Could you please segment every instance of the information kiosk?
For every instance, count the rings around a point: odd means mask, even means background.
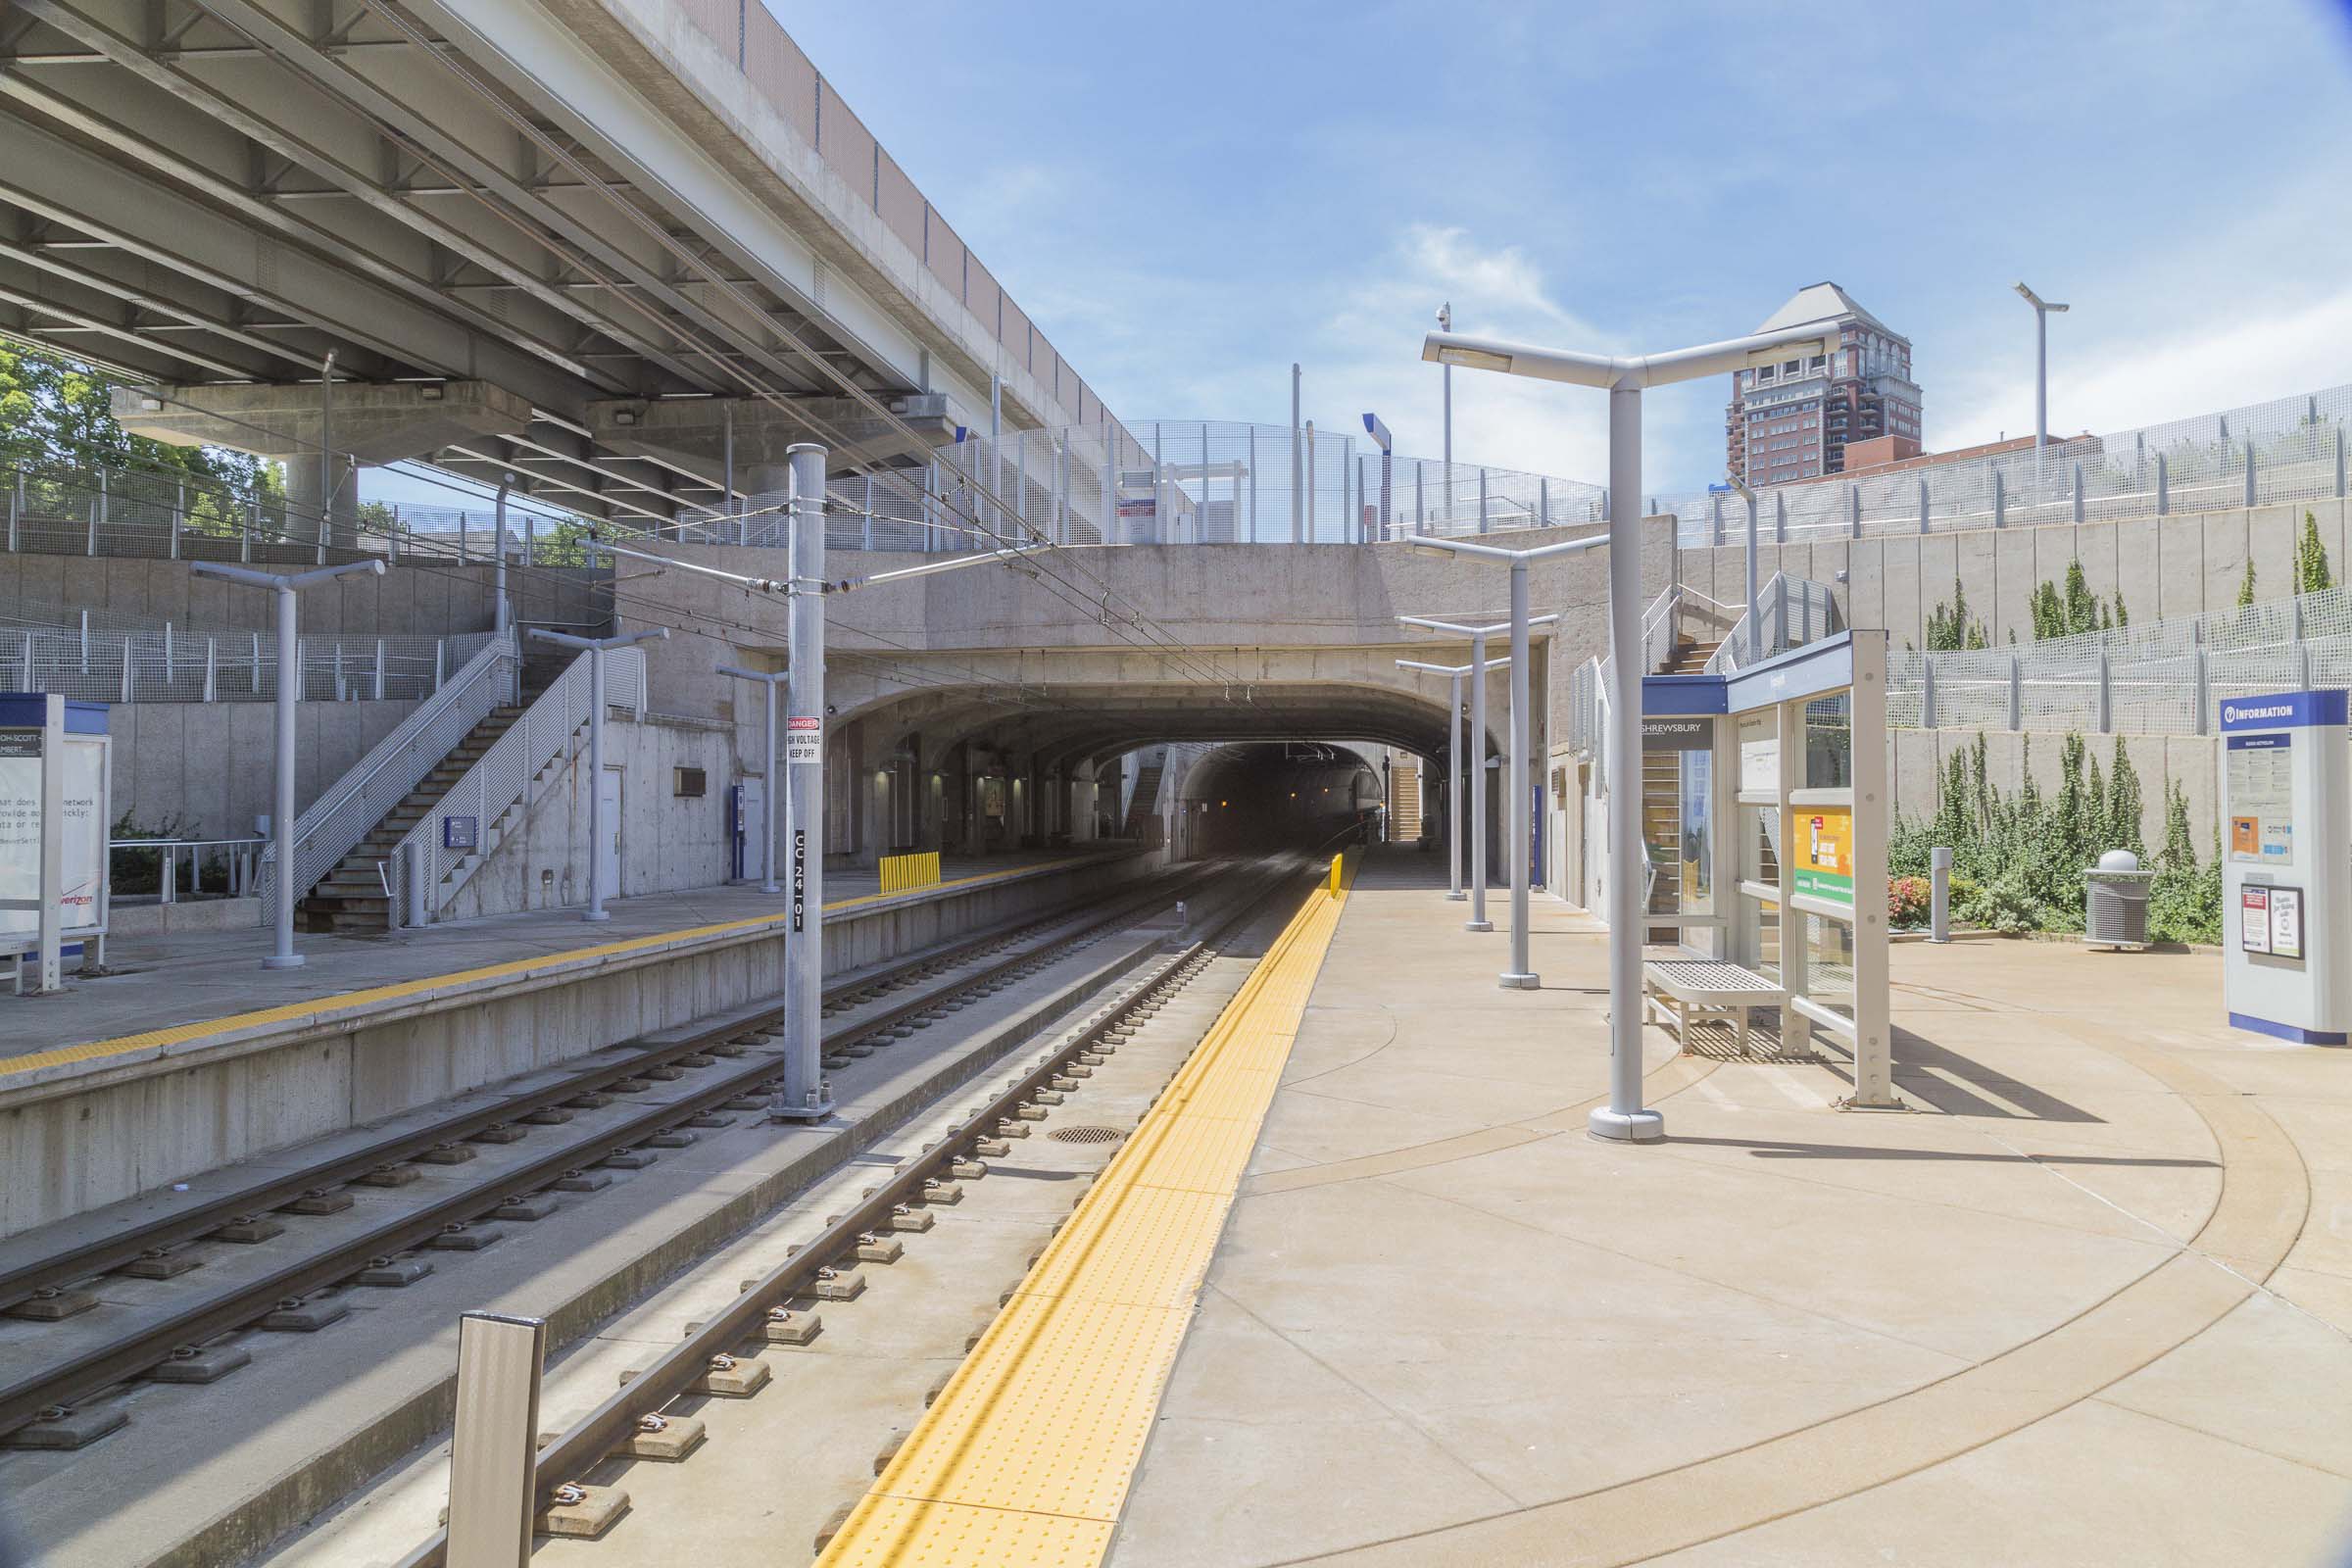
[[[53,694],[0,693],[0,957],[14,957],[18,993],[49,994],[63,989],[62,957],[103,938],[108,916],[108,833],[111,822],[108,713],[104,704],[72,702]]]
[[[2348,880],[2347,844],[2352,842],[2352,781],[2347,778],[2347,694],[2340,689],[2228,699],[2220,705],[2224,890],[2225,999],[2230,1025],[2305,1044],[2343,1045],[2352,1023],[2352,880]]]

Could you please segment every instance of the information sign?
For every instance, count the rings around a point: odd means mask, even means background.
[[[2271,953],[2271,923],[2270,899],[2272,890],[2266,886],[2246,886],[2240,891],[2240,946],[2242,951],[2257,954]]]
[[[787,765],[820,765],[822,760],[823,739],[823,720],[821,716],[799,715],[788,717],[785,738],[785,761]]]
[[[1796,808],[1792,812],[1792,831],[1788,836],[1792,857],[1792,892],[1851,909],[1854,900],[1853,815],[1850,808]]]

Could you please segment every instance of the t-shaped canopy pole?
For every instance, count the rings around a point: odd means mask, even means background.
[[[1538,989],[1541,980],[1531,968],[1529,908],[1532,856],[1530,634],[1531,626],[1557,622],[1556,613],[1531,617],[1528,566],[1532,561],[1581,552],[1607,543],[1603,534],[1518,551],[1435,536],[1416,537],[1413,548],[1501,562],[1510,567],[1510,619],[1483,629],[1455,626],[1422,617],[1399,617],[1410,624],[1473,634],[1475,644],[1483,644],[1484,634],[1507,629],[1511,635],[1509,733],[1509,759],[1506,767],[1505,822],[1510,841],[1512,929],[1510,967],[1498,976],[1498,984],[1507,989]],[[1483,782],[1477,799],[1484,800]]]
[[[618,824],[605,824],[602,788],[606,709],[606,653],[649,641],[668,639],[669,628],[660,627],[597,640],[540,628],[530,628],[531,637],[590,653],[590,716],[588,871],[589,903],[581,917],[584,921],[601,922],[611,918],[603,904],[608,894],[604,879],[605,850]]]
[[[303,682],[299,650],[297,595],[304,589],[334,578],[355,574],[381,575],[385,569],[383,562],[368,560],[284,575],[213,562],[192,562],[191,570],[247,586],[270,589],[276,595],[277,687],[275,695],[275,789],[271,829],[275,841],[274,944],[272,953],[262,961],[265,970],[302,967],[305,959],[293,950],[293,921],[296,891],[295,731]],[[322,511],[320,537],[324,537],[325,515]]]
[[[1588,1128],[1596,1137],[1629,1142],[1663,1139],[1662,1117],[1642,1105],[1641,902],[1642,848],[1640,808],[1642,582],[1640,553],[1641,396],[1643,389],[1772,363],[1780,352],[1826,353],[1840,329],[1825,320],[1656,355],[1622,357],[1553,350],[1444,331],[1425,338],[1423,361],[1605,389],[1609,394],[1609,510],[1612,685],[1606,771],[1609,796],[1609,886],[1611,1063],[1609,1104],[1592,1111]]]
[[[1458,902],[1464,900],[1462,858],[1463,755],[1462,750],[1462,692],[1464,679],[1472,673],[1473,665],[1443,665],[1419,661],[1396,660],[1397,667],[1447,676],[1450,680],[1447,766],[1447,795],[1446,833],[1449,855],[1449,901]]]

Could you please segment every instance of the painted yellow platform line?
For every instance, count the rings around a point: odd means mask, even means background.
[[[822,1555],[817,1568],[1093,1568],[1105,1552],[1206,1270],[1346,902],[1346,877],[1336,892],[1319,886],[1269,949],[1128,1142],[1102,1173]]]
[[[280,1023],[300,1023],[322,1014],[365,1008],[429,993],[441,987],[522,977],[548,967],[635,955],[678,943],[744,933],[782,924],[790,915],[780,912],[674,930],[304,1000],[294,1003],[0,1059],[0,1080],[49,1067],[179,1045]],[[1089,858],[1075,857],[938,882],[920,891],[934,897],[993,882],[1077,864]],[[906,894],[886,890],[824,904],[827,914],[854,910]]]

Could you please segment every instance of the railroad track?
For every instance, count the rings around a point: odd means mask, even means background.
[[[25,1431],[39,1446],[75,1447],[122,1424],[72,1421],[76,1408],[108,1390],[174,1363],[193,1362],[212,1342],[253,1325],[318,1328],[342,1313],[324,1295],[423,1247],[463,1250],[468,1228],[491,1216],[526,1217],[555,1191],[592,1192],[609,1179],[598,1167],[643,1163],[649,1144],[689,1142],[698,1129],[725,1125],[731,1112],[764,1110],[779,1068],[772,1056],[744,1059],[782,1019],[780,1003],[656,1036],[620,1061],[605,1059],[553,1082],[368,1142],[319,1162],[0,1273],[0,1304],[69,1301],[78,1283],[118,1270],[166,1279],[194,1266],[185,1250],[205,1242],[265,1243],[285,1232],[278,1214],[330,1214],[353,1207],[350,1184],[399,1185],[417,1163],[468,1163],[478,1143],[507,1144],[693,1072],[694,1087],[598,1129],[593,1146],[578,1140],[411,1208],[220,1292],[191,1287],[186,1304],[149,1316],[0,1388],[0,1436]],[[842,979],[825,991],[825,1060],[833,1066],[942,1019],[972,993],[989,994],[1120,925],[1141,908],[1161,906],[1216,874],[1208,868],[1175,873]],[[870,1004],[905,990],[913,994],[877,1011]]]
[[[596,1466],[665,1429],[664,1407],[736,1368],[735,1354],[744,1344],[789,1335],[796,1317],[791,1303],[823,1297],[822,1285],[847,1273],[862,1247],[871,1247],[946,1180],[983,1174],[985,1159],[1004,1152],[1004,1138],[1084,1085],[1071,1071],[1089,1072],[1140,1019],[1147,1018],[1214,957],[1220,944],[1248,926],[1269,901],[1304,883],[1304,870],[1295,865],[1259,874],[1203,935],[1158,960],[1148,976],[1099,1010],[1061,1044],[955,1124],[950,1133],[905,1162],[777,1266],[748,1282],[733,1301],[688,1331],[683,1341],[629,1376],[621,1388],[538,1450],[536,1481],[541,1514],[551,1507],[593,1515],[599,1510],[584,1480]],[[448,1536],[443,1528],[398,1561],[398,1568],[444,1568]]]

